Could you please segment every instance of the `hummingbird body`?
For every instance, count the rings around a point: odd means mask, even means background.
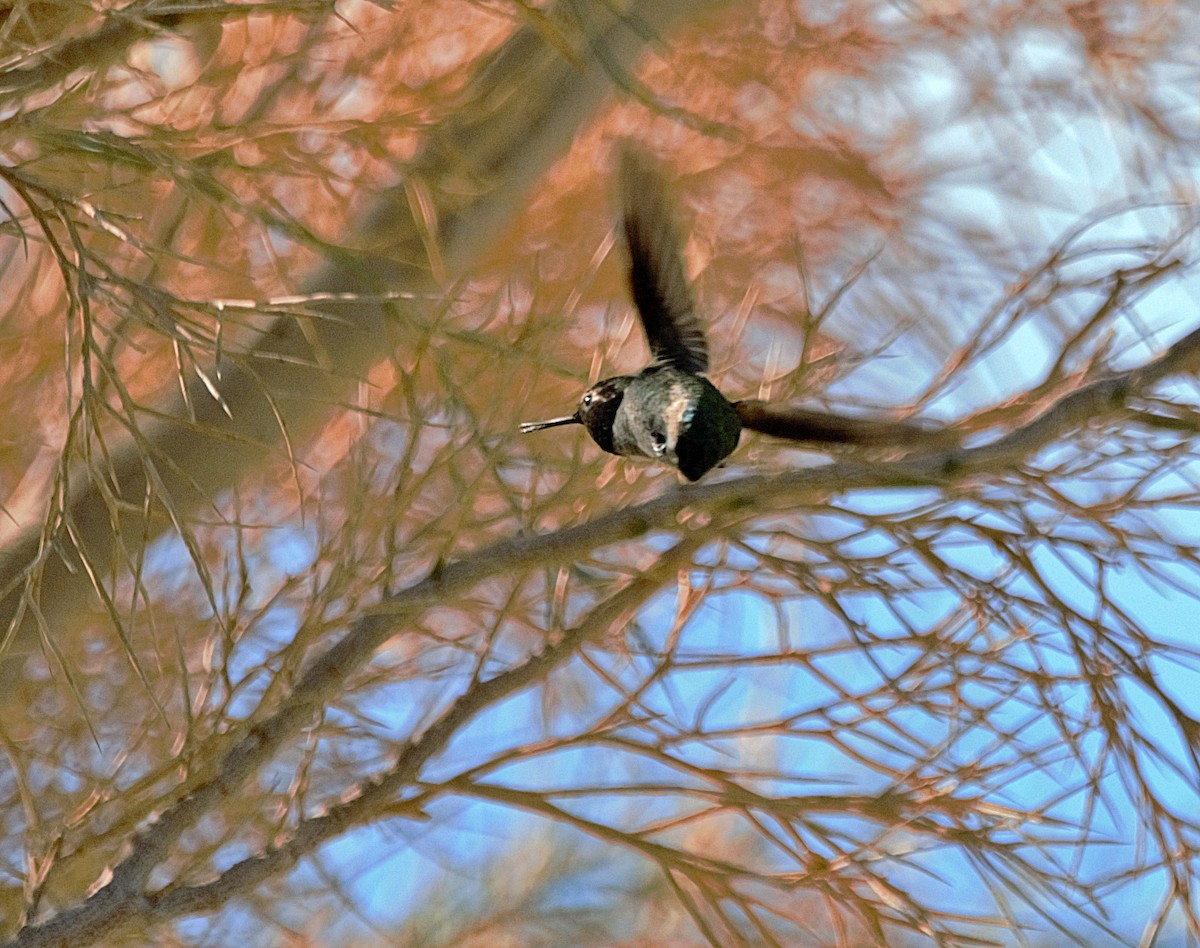
[[[709,381],[701,376],[669,367],[652,366],[630,379],[612,424],[613,454],[643,456],[671,464],[690,480],[695,481],[730,454],[738,444],[741,426],[734,408]]]
[[[635,375],[614,376],[595,383],[583,395],[573,415],[542,422],[521,423],[523,433],[566,424],[582,424],[599,447],[616,455],[648,457],[675,466],[688,480],[697,480],[735,451],[743,428],[798,442],[900,448],[918,444],[959,445],[959,437],[954,431],[932,432],[912,423],[843,416],[752,400],[730,402],[703,376],[709,365],[706,338],[696,310],[664,181],[648,158],[631,146],[620,151],[619,172],[623,230],[628,256],[630,288],[652,356],[651,364]]]
[[[741,425],[736,408],[701,374],[708,369],[707,343],[695,307],[681,256],[681,245],[662,178],[646,157],[628,146],[621,152],[620,175],[624,235],[629,257],[629,277],[632,293],[654,360],[638,374],[611,377],[597,382],[583,394],[575,414],[543,422],[523,423],[520,430],[528,432],[559,425],[583,424],[600,448],[616,455],[648,457],[675,466],[688,480],[696,481],[734,451],[740,438]]]
[[[675,466],[687,479],[695,481],[733,452],[739,441],[741,426],[736,408],[706,378],[667,366],[651,365],[637,375],[617,376],[599,381],[585,392],[574,415],[544,422],[522,423],[521,430],[528,432],[554,426],[577,423],[584,425],[597,445],[611,454],[651,458]]]

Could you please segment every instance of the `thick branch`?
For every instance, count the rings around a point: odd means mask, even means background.
[[[518,536],[467,556],[391,597],[358,620],[343,638],[310,666],[293,692],[274,715],[249,731],[220,765],[218,774],[173,806],[135,842],[129,856],[114,870],[112,881],[81,906],[38,926],[24,929],[12,946],[76,945],[81,934],[129,922],[159,898],[176,913],[211,908],[203,887],[154,896],[144,890],[152,870],[165,859],[180,834],[227,796],[238,793],[244,781],[272,758],[283,743],[312,721],[328,700],[343,690],[376,649],[426,609],[458,597],[487,579],[568,562],[605,546],[656,531],[678,532],[684,510],[708,516],[685,518],[687,523],[705,522],[659,561],[670,568],[677,554],[755,514],[813,503],[830,494],[907,485],[948,485],[968,477],[1001,473],[1026,463],[1038,450],[1087,422],[1109,420],[1123,413],[1126,400],[1164,377],[1200,366],[1200,329],[1148,364],[1094,383],[1068,395],[1029,424],[989,445],[871,464],[841,462],[777,475],[760,475],[673,490],[647,503],[611,513],[590,523],[538,536]],[[573,634],[518,667],[476,685],[405,751],[391,772],[371,789],[371,812],[389,802],[454,733],[488,705],[540,679],[591,636],[611,624],[661,583],[664,570],[655,570],[635,581],[600,607]],[[311,838],[246,861],[223,884],[239,891],[291,866],[302,854],[354,823],[353,811],[334,810],[325,822],[312,821]]]
[[[89,944],[134,921],[165,920],[185,914],[214,909],[244,891],[289,868],[324,842],[393,808],[397,794],[416,780],[425,762],[445,748],[455,734],[485,709],[543,678],[586,643],[623,621],[660,588],[667,578],[687,563],[706,537],[701,533],[686,537],[661,556],[656,564],[597,607],[574,629],[520,665],[475,683],[397,757],[396,765],[361,788],[358,795],[330,809],[328,813],[305,821],[285,844],[240,862],[208,884],[170,888],[154,894],[144,892],[148,876],[180,834],[237,788],[331,695],[326,686],[349,668],[337,647],[316,663],[304,677],[289,702],[289,708],[258,729],[227,759],[218,778],[200,787],[171,809],[134,844],[133,851],[114,871],[112,881],[75,910],[64,912],[43,925],[24,929],[11,946],[76,946]],[[371,618],[359,624],[363,642],[372,640]]]
[[[0,663],[0,692],[19,707],[19,670],[34,645],[36,628],[24,598],[30,595],[29,577],[38,575],[38,605],[48,633],[65,638],[84,616],[93,597],[86,570],[79,568],[79,550],[93,563],[106,563],[119,535],[125,551],[170,527],[170,519],[137,514],[148,496],[168,496],[174,517],[211,507],[215,496],[276,453],[286,437],[294,445],[310,436],[351,387],[390,348],[398,310],[427,304],[360,301],[350,303],[327,302],[314,307],[334,318],[280,318],[264,330],[254,354],[238,363],[226,362],[220,373],[220,404],[197,379],[187,397],[197,416],[193,423],[182,397],[162,410],[162,418],[142,425],[142,440],[112,448],[111,480],[128,506],[116,529],[102,489],[83,470],[74,478],[65,511],[77,548],[48,548],[39,523],[7,542],[0,554],[0,633],[14,621],[19,623]],[[445,280],[464,274],[519,207],[527,191],[568,145],[612,89],[611,68],[629,68],[649,37],[720,4],[720,0],[683,5],[666,0],[641,0],[634,15],[620,15],[601,4],[567,4],[571,16],[557,17],[558,41],[576,44],[578,56],[568,58],[546,39],[546,27],[520,29],[482,69],[464,98],[464,109],[429,134],[411,169],[410,181],[430,197]],[[348,243],[378,249],[326,264],[306,281],[304,292],[377,294],[402,289],[421,295],[438,291],[428,265],[422,222],[415,222],[406,186],[384,194]]]

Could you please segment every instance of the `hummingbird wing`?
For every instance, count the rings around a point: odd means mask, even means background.
[[[941,450],[952,449],[961,446],[961,433],[949,428],[932,428],[906,421],[857,417],[812,410],[784,404],[773,404],[758,400],[743,400],[732,403],[742,428],[793,441],[862,446]]]
[[[625,144],[620,153],[620,184],[624,231],[630,259],[630,282],[632,292],[655,364],[672,366],[689,373],[702,373],[708,370],[708,352],[704,332],[698,318],[681,251],[681,241],[675,225],[674,212],[663,176],[650,158],[633,146]]]

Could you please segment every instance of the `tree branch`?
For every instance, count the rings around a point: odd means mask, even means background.
[[[332,318],[278,318],[263,327],[253,353],[237,362],[226,359],[219,373],[219,398],[212,397],[203,379],[141,426],[137,437],[110,448],[106,468],[107,485],[98,485],[85,469],[74,474],[62,519],[72,524],[72,548],[39,523],[26,527],[0,549],[0,692],[13,715],[22,700],[16,687],[25,658],[34,648],[39,620],[46,635],[67,636],[85,617],[94,593],[79,558],[105,564],[119,536],[128,554],[169,527],[183,514],[212,508],[213,498],[286,444],[298,444],[314,433],[333,407],[343,403],[346,391],[386,354],[397,312],[421,302],[386,302],[378,295],[402,288],[420,296],[440,292],[427,261],[425,220],[417,221],[410,203],[411,186],[429,195],[440,255],[441,278],[449,282],[465,272],[521,205],[525,195],[610,93],[613,63],[629,68],[650,38],[721,4],[722,0],[682,5],[666,0],[640,0],[634,13],[613,12],[607,5],[567,4],[550,19],[558,43],[547,42],[547,24],[522,28],[497,51],[468,88],[461,112],[430,132],[406,182],[381,196],[348,244],[380,249],[347,254],[320,267],[304,284],[304,293],[359,294],[372,298],[351,302],[318,302],[313,309]],[[128,501],[116,525],[106,492]],[[148,497],[157,497],[169,508],[170,518],[146,510]],[[564,56],[563,43],[575,43],[575,57]],[[521,90],[521,107],[512,107],[513,90]]]
[[[475,681],[420,736],[410,741],[391,769],[359,787],[359,792],[351,799],[332,807],[326,814],[305,821],[285,844],[240,862],[207,884],[166,888],[154,894],[144,891],[149,876],[181,833],[228,794],[235,793],[252,772],[271,758],[282,742],[312,718],[339,673],[348,673],[360,664],[334,648],[307,672],[288,702],[288,709],[256,729],[228,756],[217,778],[198,788],[169,810],[135,842],[131,854],[114,869],[111,881],[75,910],[63,912],[44,924],[25,928],[10,944],[11,948],[87,945],[135,921],[163,920],[212,908],[290,867],[322,843],[395,807],[396,794],[416,780],[424,764],[447,745],[454,735],[486,708],[543,678],[584,644],[623,621],[656,592],[670,575],[685,565],[710,535],[698,530],[676,543],[654,565],[591,611],[577,627],[523,663],[488,679]],[[370,616],[341,645],[356,637],[360,645],[373,640]]]
[[[950,486],[966,478],[1001,473],[1027,463],[1034,453],[1084,424],[1122,416],[1128,399],[1144,396],[1147,388],[1171,375],[1200,368],[1200,333],[1197,329],[1147,364],[1097,381],[1062,398],[1032,422],[990,444],[873,464],[838,462],[777,475],[760,475],[671,490],[657,499],[549,534],[515,537],[469,555],[390,597],[358,619],[344,637],[311,665],[275,714],[250,730],[221,763],[217,774],[172,806],[135,841],[128,857],[114,869],[111,881],[79,907],[20,933],[13,947],[79,944],[83,933],[106,933],[152,909],[157,899],[174,915],[204,909],[222,888],[166,889],[157,894],[144,891],[151,872],[164,860],[181,834],[224,798],[231,795],[289,739],[310,723],[381,645],[427,609],[465,593],[487,579],[569,562],[605,546],[656,531],[689,532],[651,569],[596,609],[574,632],[517,667],[474,685],[401,754],[395,767],[355,799],[312,822],[286,846],[243,862],[210,885],[243,890],[292,864],[316,845],[384,808],[457,731],[485,707],[542,678],[592,636],[608,628],[658,588],[666,575],[701,545],[751,516],[814,502],[825,496],[856,490],[912,485]]]

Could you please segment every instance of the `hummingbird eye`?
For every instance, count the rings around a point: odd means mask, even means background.
[[[589,406],[592,402],[594,397],[592,393],[588,391],[583,397],[582,402],[584,406]]]

